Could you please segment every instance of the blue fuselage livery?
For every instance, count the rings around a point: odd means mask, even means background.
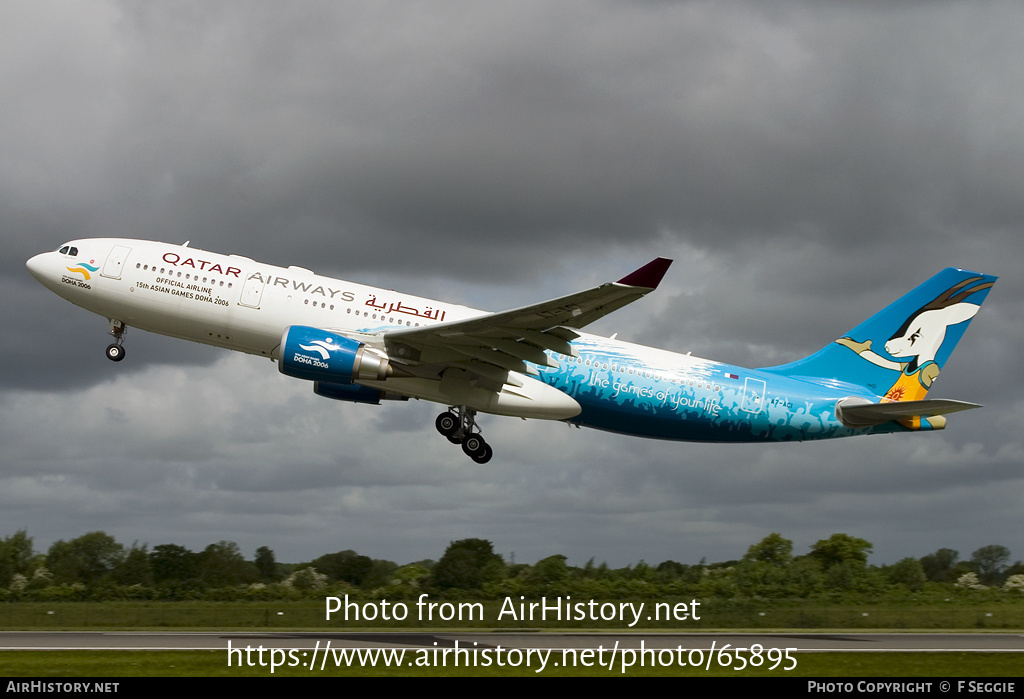
[[[235,255],[220,255],[181,245],[129,239],[76,240],[27,261],[28,269],[43,285],[75,304],[107,318],[114,342],[106,348],[109,359],[123,360],[125,330],[130,327],[271,358],[283,374],[310,381],[319,396],[360,403],[419,398],[451,406],[437,417],[436,429],[481,464],[493,455],[476,426],[477,412],[552,420],[624,434],[670,440],[725,442],[801,441],[877,433],[943,429],[946,414],[978,406],[969,402],[925,398],[936,377],[997,278],[954,268],[947,268],[813,355],[787,365],[749,369],[587,334],[581,328],[655,290],[671,263],[661,257],[615,282],[525,307],[492,313],[325,277],[299,267],[278,268]]]
[[[668,354],[659,363],[646,353],[632,351],[630,344],[591,339],[577,341],[580,358],[561,361],[559,369],[542,368],[540,379],[575,398],[583,410],[572,422],[593,428],[660,439],[710,442],[806,440],[857,434],[834,419],[835,391],[780,377],[773,377],[769,392],[767,374],[697,358]],[[890,431],[904,427],[893,425],[872,427],[869,431]]]

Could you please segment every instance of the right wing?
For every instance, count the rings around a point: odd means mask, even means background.
[[[413,329],[385,330],[382,334],[387,352],[393,362],[399,363],[413,375],[424,377],[439,376],[446,368],[455,366],[497,382],[505,380],[509,371],[529,374],[537,372],[527,363],[556,366],[545,350],[575,356],[569,342],[580,336],[575,331],[640,298],[657,287],[672,261],[667,258],[658,258],[618,281],[566,296],[511,310],[487,314],[472,318]]]

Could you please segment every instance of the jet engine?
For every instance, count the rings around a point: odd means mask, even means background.
[[[330,331],[308,326],[289,326],[282,336],[280,357],[278,364],[281,373],[297,378],[339,384],[350,384],[354,381],[383,381],[392,373],[387,355],[362,343]]]

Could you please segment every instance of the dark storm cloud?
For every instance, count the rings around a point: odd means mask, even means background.
[[[110,106],[92,109],[67,171],[98,176],[79,197],[105,197],[107,211],[94,213],[90,232],[126,228],[173,240],[196,237],[232,248],[249,240],[274,258],[332,250],[346,257],[345,267],[412,268],[426,259],[432,268],[489,278],[539,263],[522,250],[539,245],[564,251],[679,235],[706,247],[727,249],[777,238],[823,240],[844,249],[927,232],[951,218],[969,226],[998,227],[1019,216],[1019,150],[1003,141],[1020,104],[991,94],[1005,68],[989,35],[1005,36],[1021,18],[919,6],[870,12],[842,4],[817,9],[793,3],[766,11],[747,4],[607,5],[526,3],[510,9],[491,4],[406,5],[311,4],[293,13],[261,2],[238,8],[128,3],[108,27],[118,51],[104,51],[105,63],[82,72],[74,98],[91,86]],[[481,244],[507,264],[480,263]]]

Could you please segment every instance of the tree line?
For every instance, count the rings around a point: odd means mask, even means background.
[[[584,598],[651,598],[677,596],[726,599],[877,599],[886,595],[929,592],[967,594],[1024,593],[1024,562],[1010,563],[1010,551],[1002,545],[987,545],[973,552],[969,559],[961,559],[958,552],[946,547],[920,558],[905,558],[889,566],[868,565],[871,542],[839,532],[815,543],[806,555],[794,555],[792,541],[775,532],[751,546],[741,559],[712,563],[685,564],[670,559],[653,566],[643,561],[619,569],[591,560],[581,567],[568,565],[565,555],[553,555],[531,564],[507,562],[484,538],[452,541],[438,561],[428,559],[403,565],[344,550],[298,564],[279,563],[270,547],[259,547],[249,561],[234,542],[220,541],[196,552],[175,544],[124,546],[103,531],[91,532],[71,540],[55,542],[46,553],[36,552],[25,529],[0,540],[0,599],[8,601],[72,601],[122,599],[157,600],[246,600],[299,599],[340,592],[393,599],[415,598],[419,594],[495,599],[511,595],[534,597],[569,594]]]

